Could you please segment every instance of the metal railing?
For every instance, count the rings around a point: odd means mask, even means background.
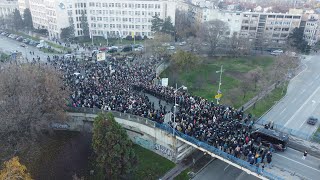
[[[238,158],[219,149],[205,142],[196,139],[196,138],[189,136],[174,129],[170,126],[167,124],[161,124],[142,117],[125,113],[123,113],[115,111],[104,111],[100,109],[94,108],[80,108],[68,107],[65,109],[69,112],[86,113],[91,114],[95,114],[103,112],[112,112],[115,117],[126,119],[130,121],[138,122],[142,124],[148,125],[165,131],[170,134],[173,134],[173,131],[175,131],[175,135],[195,145],[215,154],[216,155],[224,158],[234,163],[238,164],[238,165],[251,171],[259,174],[270,179],[278,180],[283,179],[265,170],[264,170],[262,174],[262,168],[258,167],[255,165],[251,165],[250,163]]]
[[[320,133],[311,134],[307,132],[296,130],[289,128],[286,127],[282,125],[275,123],[273,125],[273,129],[286,133],[293,136],[307,140],[310,140],[316,142],[320,142]],[[264,125],[268,123],[269,123],[269,121],[265,119],[261,119],[257,122],[256,122],[257,124]]]

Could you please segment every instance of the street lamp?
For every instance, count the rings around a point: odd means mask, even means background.
[[[221,92],[220,88],[222,83],[221,82],[222,78],[223,66],[222,64],[221,67],[220,71],[216,71],[216,73],[220,73],[219,87],[217,93],[218,95],[222,93]],[[220,97],[218,98],[217,99],[217,104],[219,104]]]
[[[175,122],[176,116],[176,105],[177,107],[176,99],[177,91],[181,89],[186,90],[187,90],[187,87],[183,85],[181,87],[177,88],[177,82],[176,84],[176,88],[174,92],[174,117],[173,132],[173,137],[175,135],[176,121]]]

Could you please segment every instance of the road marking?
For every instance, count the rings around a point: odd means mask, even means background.
[[[285,107],[280,113],[280,116],[286,109]]]
[[[287,122],[284,126],[286,127],[293,119],[300,111],[307,103],[317,92],[320,88],[320,85],[311,95],[302,105]]]
[[[303,94],[306,90],[307,89],[303,89],[300,94]]]
[[[230,165],[229,163],[224,169],[224,172]]]
[[[300,162],[289,158],[279,154],[274,153],[276,154],[274,155],[277,155],[287,159],[294,162],[309,168],[314,170],[320,172],[320,170],[317,169],[310,166],[304,164]]]
[[[296,98],[291,102],[293,103],[298,99]]]

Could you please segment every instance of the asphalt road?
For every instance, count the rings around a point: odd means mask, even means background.
[[[277,104],[266,114],[262,118],[260,122],[272,121],[276,124],[281,125],[275,128],[289,133],[289,129],[293,129],[292,134],[302,138],[307,139],[312,136],[315,131],[319,125],[319,122],[314,126],[307,124],[308,117],[312,115],[316,117],[320,118],[320,60],[319,62],[320,55],[313,56],[309,56],[302,61],[304,68],[304,70],[290,81],[290,82],[286,96]]]
[[[319,179],[320,173],[320,160],[312,156],[308,155],[306,159],[302,160],[303,153],[289,148],[285,152],[273,153],[273,165],[276,166],[271,169],[265,167],[265,171],[286,179],[309,179],[314,180]],[[198,174],[196,175],[194,179],[199,180],[210,179],[215,180],[221,180],[219,179],[228,180],[243,180],[258,179],[254,176],[250,175],[245,172],[222,161],[218,160],[214,160],[207,166]]]
[[[10,52],[17,51],[21,52],[23,57],[27,57],[29,60],[33,60],[31,59],[34,58],[38,55],[40,58],[40,60],[44,61],[46,60],[48,55],[51,57],[54,54],[47,54],[41,51],[37,48],[28,44],[26,48],[19,46],[23,43],[12,39],[5,36],[0,35],[0,50],[8,54],[10,54]],[[34,51],[35,55],[30,55],[29,51]]]
[[[213,159],[210,164],[198,174],[194,177],[194,180],[257,180],[258,178],[254,176],[250,175],[245,172],[222,161],[217,159]]]

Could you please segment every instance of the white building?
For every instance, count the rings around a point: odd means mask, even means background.
[[[235,33],[237,35],[238,35],[241,29],[242,20],[242,16],[241,12],[231,11],[222,11],[218,9],[212,9],[204,8],[203,11],[203,17],[202,22],[204,22],[218,19],[224,22],[228,25],[230,31],[225,33],[228,34],[231,36]]]
[[[18,1],[8,0],[0,0],[0,17],[3,17],[4,18],[11,14],[13,14],[14,10],[17,9],[18,9]]]
[[[76,36],[80,36],[83,35],[80,23],[81,12],[86,12],[87,17],[90,31],[95,36],[103,36],[104,34],[110,37],[120,37],[124,38],[129,35],[131,35],[152,37],[151,27],[152,23],[151,22],[152,18],[156,13],[162,20],[170,16],[173,24],[175,23],[175,17],[176,3],[172,0],[93,0],[85,2],[81,0],[74,0],[75,4],[73,6],[72,16],[75,24]]]

